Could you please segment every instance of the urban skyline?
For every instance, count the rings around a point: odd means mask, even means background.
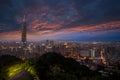
[[[119,36],[120,30],[120,8],[119,1],[114,0],[90,0],[92,1],[86,0],[66,0],[62,1],[58,0],[51,0],[51,2],[48,0],[35,0],[37,1],[31,0],[1,0],[0,3],[0,10],[1,8],[0,15],[1,19],[0,20],[0,40],[21,40],[21,26],[22,20],[24,15],[26,15],[27,28],[28,34],[27,32],[27,37],[28,41],[33,40],[37,41],[42,40],[48,39],[59,40],[70,40],[89,41],[120,41],[120,34]]]
[[[0,80],[114,80],[120,78],[120,20],[120,1],[116,0],[0,0]]]

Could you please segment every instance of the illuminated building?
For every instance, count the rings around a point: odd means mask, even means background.
[[[105,56],[105,52],[104,54],[105,51],[103,50],[102,49],[100,53],[101,55],[102,63],[106,65],[107,64]]]
[[[24,16],[22,24],[22,30],[21,41],[24,47],[26,46],[27,38],[26,39],[27,35],[26,32],[27,34],[27,27],[26,20],[26,16]]]
[[[94,58],[95,56],[95,49],[91,49],[91,58]]]
[[[91,55],[89,53],[91,52],[88,50],[81,50],[79,51],[80,55],[80,56],[85,57],[89,57]]]

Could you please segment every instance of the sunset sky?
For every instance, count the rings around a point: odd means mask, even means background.
[[[0,0],[0,40],[20,40],[21,36],[21,26],[22,20],[24,15],[26,15],[27,29],[27,36],[28,40],[36,40],[53,39],[72,40],[91,41],[120,41],[120,0]]]

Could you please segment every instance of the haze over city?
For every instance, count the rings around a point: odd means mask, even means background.
[[[30,40],[38,40],[51,39],[70,40],[92,41],[120,41],[120,4],[119,6],[120,1],[116,0],[0,0],[0,40],[20,40],[21,38],[21,25],[24,15],[26,15],[27,31],[27,39]]]

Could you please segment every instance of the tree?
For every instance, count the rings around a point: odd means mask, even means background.
[[[38,59],[34,65],[35,65],[35,68],[37,72],[38,77],[39,75],[40,80],[82,80],[84,77],[84,80],[98,80],[102,79],[100,78],[101,76],[96,72],[90,70],[86,67],[82,65],[81,65],[73,59],[71,58],[66,58],[59,54],[52,52],[54,53],[47,53],[38,58]]]

